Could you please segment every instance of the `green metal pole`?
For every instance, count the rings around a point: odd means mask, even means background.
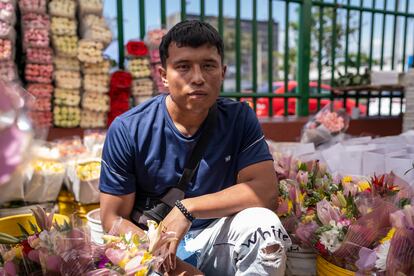
[[[350,10],[351,9],[347,8],[346,15],[346,28],[345,47],[345,73],[348,73],[349,53],[349,39],[350,25],[349,27],[350,21]],[[351,6],[350,5],[350,0],[347,0],[347,7]]]
[[[405,66],[406,51],[407,35],[407,24],[408,18],[409,17],[405,16],[404,23],[404,27],[403,38],[404,36],[403,45],[402,63],[402,72],[404,72]],[[409,0],[406,0],[406,7],[405,12],[408,13],[409,9]]]
[[[166,0],[161,0],[161,24],[162,28],[166,28]]]
[[[257,93],[257,42],[258,44],[257,37],[257,0],[253,0],[252,6],[253,10],[252,19],[253,19],[252,26],[252,44],[253,42],[252,49],[252,87],[254,92]]]
[[[336,39],[337,23],[337,6],[335,5],[333,12],[332,25],[332,37],[331,46],[332,44],[331,53],[331,86],[333,86],[335,75],[335,67],[336,51],[336,47],[337,43]],[[338,4],[337,3],[337,0],[334,0],[334,4]]]
[[[204,21],[205,17],[205,0],[200,0],[200,20],[203,21]]]
[[[373,52],[374,30],[375,18],[375,14],[376,13],[372,12],[371,17],[371,24],[370,39],[370,43],[369,60],[369,70],[373,69],[372,68],[372,62]],[[372,9],[375,9],[376,4],[376,0],[372,0]]]
[[[236,0],[236,30],[235,36],[236,42],[235,40],[236,46],[236,92],[241,92],[241,25],[241,5],[240,0]]]
[[[397,17],[398,16],[394,15],[393,30],[393,41],[392,48],[391,65],[391,69],[393,70],[395,66],[395,47],[396,35],[397,29],[396,31],[397,25]],[[394,0],[395,2],[395,12],[398,12],[399,0]],[[404,35],[406,35],[405,33]]]
[[[145,36],[146,31],[145,22],[145,0],[140,0],[139,3],[139,13],[140,31],[140,36],[141,40],[143,40]]]
[[[285,4],[285,34],[284,61],[284,84],[285,94],[289,93],[288,92],[289,71],[289,2],[288,0]],[[284,102],[284,116],[288,116],[288,101],[285,97]],[[273,104],[269,105],[273,107]]]
[[[270,94],[273,93],[273,15],[273,11],[272,0],[268,0],[268,91]],[[273,117],[273,110],[272,106],[269,105],[269,117]]]
[[[318,51],[318,96],[321,92],[322,64],[322,58],[323,38],[323,22],[324,8],[322,5],[319,10],[319,28]],[[317,106],[318,111],[320,108],[320,100],[318,97]]]
[[[384,12],[383,16],[382,31],[382,39],[381,50],[380,67],[381,71],[383,69],[384,59],[384,53],[385,39],[385,35],[386,19],[386,15]],[[387,0],[384,0],[384,11],[386,10],[387,6]]]
[[[182,21],[186,19],[186,0],[181,0],[181,19]]]
[[[357,59],[357,65],[356,63],[357,69],[357,74],[361,73],[360,72],[361,60],[361,46],[362,28],[362,20],[363,14],[362,10],[359,13],[359,17],[358,34],[358,42]],[[363,0],[360,0],[360,7],[362,8],[363,6]]]
[[[124,69],[124,44],[123,15],[123,5],[122,0],[117,0],[117,21],[118,41],[118,50],[119,58],[118,62],[119,66],[120,69]]]
[[[298,91],[300,98],[298,98],[297,111],[298,116],[307,116],[309,113],[308,107],[309,91],[309,79],[310,57],[311,35],[312,5],[312,0],[303,0],[303,1],[300,7],[299,34],[299,38],[297,67],[298,75],[297,79],[298,87]]]

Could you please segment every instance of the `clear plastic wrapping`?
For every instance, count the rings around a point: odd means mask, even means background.
[[[14,6],[12,3],[2,2],[0,0],[0,19],[1,21],[9,23],[10,25],[14,25],[16,21],[16,15]]]
[[[49,4],[49,11],[50,15],[54,16],[71,18],[75,18],[76,16],[76,2],[71,0],[52,0]]]
[[[61,57],[55,57],[54,56],[53,61],[55,68],[55,70],[74,71],[80,72],[80,63],[78,59],[77,58]]]
[[[25,71],[25,77],[26,81],[32,82],[43,83],[51,83],[52,81],[53,68],[52,64],[26,64]]]
[[[103,60],[102,62],[96,63],[82,63],[82,72],[85,74],[97,75],[100,74],[109,74],[111,64],[109,60]]]
[[[103,16],[99,15],[91,14],[86,14],[88,15],[84,15],[80,21],[81,31],[82,34],[89,28],[93,26],[107,26],[107,24]]]
[[[77,56],[78,58],[81,62],[98,63],[103,61],[103,43],[94,41],[83,39],[79,41],[78,53]]]
[[[50,84],[30,83],[32,84],[28,84],[26,88],[28,92],[37,98],[38,97],[51,97],[51,96],[53,92],[53,86]]]
[[[103,74],[95,75],[85,74],[84,77],[83,82],[83,86],[84,90],[93,92],[104,93],[108,93],[109,89],[109,83],[110,79],[108,74]]]
[[[82,15],[87,14],[91,14],[102,15],[103,9],[103,1],[101,0],[78,0],[79,10],[80,14]]]
[[[91,130],[89,129],[84,131],[83,142],[89,153],[90,152],[94,157],[101,158],[103,146],[105,141],[106,135],[106,131],[101,129],[97,130],[98,129]]]
[[[107,26],[95,25],[93,25],[86,29],[82,34],[82,38],[94,41],[100,42],[105,46],[109,45],[111,43],[112,39],[112,34],[110,30]]]
[[[135,96],[152,96],[154,92],[154,85],[152,79],[148,78],[143,78],[141,79],[137,79],[133,81],[132,90],[132,95]]]
[[[35,28],[46,29],[50,29],[50,20],[48,15],[46,14],[29,13],[22,15],[22,23],[23,29]]]
[[[73,71],[69,71],[60,70],[56,71],[55,71],[54,75],[56,87],[68,89],[80,89],[81,87],[81,79],[80,72]]]
[[[127,68],[134,78],[141,78],[148,77],[151,75],[150,64],[148,58],[134,58],[136,59],[132,59],[128,60]]]
[[[0,61],[11,60],[15,59],[14,58],[14,47],[12,46],[12,42],[8,39],[0,39]]]
[[[106,127],[107,117],[107,113],[103,112],[98,112],[86,110],[82,110],[80,126],[83,128],[101,128]]]
[[[36,97],[35,101],[34,99],[29,106],[29,109],[35,111],[51,111],[51,95],[47,96],[39,97]]]
[[[77,35],[77,23],[75,20],[63,17],[52,17],[51,20],[51,32],[55,35],[69,35],[69,36],[73,35],[73,36]]]
[[[17,79],[18,78],[16,65],[15,64],[13,61],[9,60],[4,60],[6,61],[0,61],[0,79],[7,81],[13,81]]]
[[[23,170],[22,171],[21,169],[14,172],[6,183],[2,183],[1,187],[0,200],[0,206],[4,205],[6,203],[13,201],[19,201],[24,200],[24,185],[26,181],[27,183],[27,178]]]
[[[49,31],[48,29],[32,28],[28,28],[30,29],[25,29],[23,36],[23,48],[26,49],[29,47],[33,47],[44,48],[49,47],[50,42]]]
[[[19,7],[22,14],[33,12],[34,13],[40,13],[45,14],[46,12],[46,0],[19,0]]]
[[[165,29],[154,29],[152,30],[151,30],[146,33],[145,42],[146,44],[149,49],[156,49],[158,50],[160,44],[163,36],[167,33],[167,30]]]
[[[49,48],[28,48],[26,51],[26,60],[28,63],[47,64],[51,64],[52,62],[53,55],[53,51],[52,49],[48,47]]]
[[[69,179],[71,183],[71,187],[76,201],[85,204],[99,203],[99,184],[100,170],[101,166],[100,159],[96,158],[89,158],[82,160],[77,160],[74,162],[69,162],[67,174]]]
[[[34,125],[35,125],[40,128],[44,128],[51,127],[52,125],[52,112],[48,111],[29,111],[28,114],[32,121]]]
[[[93,111],[101,112],[105,112],[109,111],[109,97],[108,95],[104,95],[100,93],[94,92],[85,92],[82,97],[82,105],[83,109],[87,109]]]
[[[58,127],[64,127],[68,128],[75,127],[79,126],[80,120],[80,108],[78,107],[62,106],[55,106],[53,110],[53,117],[54,125]]]
[[[56,105],[77,106],[79,105],[81,97],[80,96],[80,91],[75,89],[69,89],[55,88],[54,99],[54,104]]]
[[[53,35],[52,38],[52,43],[56,54],[60,56],[69,57],[76,57],[78,52],[78,37],[76,36],[59,36]]]

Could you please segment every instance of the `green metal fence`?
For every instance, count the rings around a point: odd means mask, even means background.
[[[414,39],[414,29],[409,26],[414,24],[414,13],[410,12],[410,0],[364,0],[353,1],[349,0],[266,0],[267,12],[267,91],[260,93],[258,78],[258,26],[258,4],[263,5],[263,1],[253,0],[234,0],[235,17],[234,21],[235,45],[235,88],[231,91],[223,89],[222,96],[239,99],[250,99],[255,109],[257,102],[266,98],[268,102],[268,116],[273,116],[273,99],[283,99],[283,115],[290,115],[289,107],[295,98],[296,115],[305,116],[309,114],[309,100],[317,101],[317,110],[325,103],[323,99],[334,101],[342,101],[345,108],[352,97],[356,107],[366,105],[368,115],[372,106],[371,99],[378,99],[378,115],[381,115],[381,98],[389,98],[391,116],[392,102],[396,100],[400,103],[400,112],[403,112],[404,90],[400,87],[387,87],[344,89],[330,89],[330,93],[323,93],[323,85],[338,86],[337,80],[340,74],[354,74],[354,77],[363,76],[362,69],[390,69],[402,72],[406,70],[407,56],[414,53],[414,43],[409,42]],[[243,92],[242,81],[242,30],[241,5],[248,1],[251,6],[251,61],[252,66],[251,79],[251,88]],[[123,0],[117,0],[117,23],[119,50],[119,66],[123,69],[124,55],[123,4]],[[138,8],[140,39],[144,38],[147,27],[145,17],[148,7],[145,0],[139,0]],[[220,34],[224,35],[226,18],[223,14],[224,0],[208,0],[217,1],[216,26]],[[166,0],[160,0],[161,27],[167,27],[167,17]],[[205,0],[199,0],[198,19],[207,20]],[[189,17],[186,0],[180,0],[180,17],[182,21]],[[285,94],[274,93],[274,81],[283,81]],[[276,59],[274,42],[283,37],[284,44]],[[284,26],[283,36],[276,37],[274,32],[275,24],[280,24]],[[283,18],[274,18],[275,5],[279,9],[282,4],[284,13]],[[297,84],[293,92],[288,94],[290,80],[296,80]],[[390,55],[386,56],[387,40],[392,42]],[[282,65],[283,74],[275,74],[279,69],[274,66],[276,62]],[[310,93],[310,81],[317,83],[315,91]],[[310,78],[310,72],[317,72],[317,77]],[[388,8],[390,3],[394,5],[393,9]],[[379,51],[379,56],[375,57],[375,51]],[[380,43],[380,50],[374,45]],[[380,33],[380,39],[374,35]],[[293,61],[292,53],[296,53]]]

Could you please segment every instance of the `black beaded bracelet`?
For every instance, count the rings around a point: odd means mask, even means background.
[[[182,213],[190,222],[194,222],[193,221],[195,218],[186,208],[179,199],[175,203],[175,205]]]

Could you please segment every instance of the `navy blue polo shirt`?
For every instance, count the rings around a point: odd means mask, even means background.
[[[187,137],[181,134],[175,126],[166,108],[166,95],[159,95],[119,116],[114,120],[108,130],[103,150],[100,183],[100,191],[108,194],[121,195],[136,193],[136,202],[148,198],[155,198],[167,192],[169,188],[174,187],[180,178],[189,155],[205,128],[204,123],[193,136]],[[220,97],[217,101],[218,121],[199,166],[186,192],[186,197],[194,197],[217,192],[235,184],[238,172],[244,168],[255,163],[272,159],[261,128],[253,110],[247,104]],[[192,227],[197,228],[207,224],[210,220],[195,220]]]

